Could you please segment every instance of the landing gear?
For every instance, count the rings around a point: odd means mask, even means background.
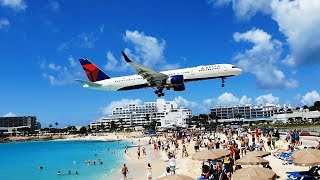
[[[161,88],[157,90],[156,89],[155,94],[159,95],[157,96],[159,97],[166,95],[163,93],[163,88]]]
[[[221,86],[224,87],[225,87],[225,79],[227,78],[223,77],[222,79],[222,83]]]

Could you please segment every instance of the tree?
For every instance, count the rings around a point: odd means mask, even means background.
[[[114,121],[111,121],[110,126],[110,131],[114,131],[116,129],[116,125]]]
[[[58,123],[59,122],[55,122],[56,129],[57,129]]]
[[[87,128],[84,126],[80,128],[80,133],[83,134],[87,134]]]
[[[51,130],[52,126],[53,127],[51,123],[49,126]]]
[[[12,129],[12,136],[15,136],[16,134],[16,129],[14,129],[16,128]]]
[[[288,120],[290,124],[293,124],[294,123],[294,119],[293,118],[289,118]]]
[[[119,119],[120,126],[120,130],[123,131],[123,119]]]

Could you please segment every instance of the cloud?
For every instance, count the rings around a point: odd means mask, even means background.
[[[49,63],[48,68],[55,71],[59,71],[62,67],[58,65],[58,66],[53,63]]]
[[[128,57],[134,61],[146,67],[158,70],[164,70],[175,69],[180,66],[178,63],[172,64],[167,63],[164,57],[165,44],[165,40],[159,40],[154,37],[145,35],[143,32],[134,31],[126,30],[125,34],[123,38],[126,43],[132,44],[134,49],[133,51],[126,47],[124,51]],[[119,59],[122,61],[117,60],[112,53],[113,52],[107,51],[107,63],[105,66],[105,70],[116,71],[127,71],[130,66],[124,61],[122,55]]]
[[[236,97],[231,93],[226,92],[224,93],[217,98],[217,102],[215,102],[219,105],[231,105],[238,104],[239,102],[239,98]]]
[[[199,107],[198,103],[191,101],[189,101],[184,98],[180,96],[176,97],[175,97],[173,101],[177,103],[179,107],[191,108],[191,109],[195,108],[199,108]]]
[[[102,108],[102,114],[105,115],[109,115],[111,114],[113,109],[117,107],[126,107],[130,104],[140,105],[142,104],[142,100],[138,99],[124,99],[117,101],[113,101],[107,105],[108,106]]]
[[[58,86],[70,84],[75,82],[74,80],[80,77],[83,77],[84,75],[81,70],[81,66],[78,66],[74,59],[72,55],[70,55],[67,59],[65,65],[58,65],[52,62],[47,63],[47,60],[43,60],[39,63],[40,67],[44,72],[42,73],[42,77],[48,80],[50,84],[54,86]]]
[[[305,105],[313,105],[315,101],[320,101],[320,94],[316,91],[315,90],[307,93],[303,96],[302,95],[302,99],[301,102]]]
[[[70,67],[76,67],[77,65],[77,64],[72,55],[70,55],[68,59],[69,61]]]
[[[319,11],[320,5],[320,0],[297,0],[293,1],[285,0],[280,1],[276,0],[271,1],[272,13],[272,18],[278,23],[279,29],[287,38],[291,53],[288,57],[283,60],[283,63],[291,66],[300,65],[311,65],[320,63],[320,42],[316,39],[320,39],[320,33],[319,29],[320,23],[320,15]]]
[[[1,29],[10,25],[10,23],[8,19],[6,18],[0,18],[0,29]]]
[[[57,1],[49,1],[49,6],[52,11],[57,12],[60,10],[60,3]]]
[[[279,97],[276,97],[271,94],[265,94],[267,95],[262,95],[257,97],[255,100],[256,104],[275,104],[279,103]]]
[[[285,77],[284,73],[278,69],[277,65],[279,61],[282,50],[282,43],[276,39],[272,39],[272,36],[260,29],[253,29],[243,33],[238,32],[234,33],[233,37],[236,42],[240,42],[241,41],[253,43],[253,47],[251,49],[247,49],[245,52],[237,54],[234,59],[237,63],[242,69],[255,75],[256,77],[256,82],[259,88],[271,89],[276,88],[294,88],[298,86],[298,82],[294,79]]]
[[[270,15],[274,21],[278,24],[280,32],[284,34],[290,50],[289,54],[282,61],[283,64],[290,66],[304,65],[305,66],[317,64],[320,64],[320,42],[315,39],[320,39],[320,31],[317,29],[320,25],[320,12],[319,14],[320,0],[244,0],[209,0],[208,2],[216,7],[225,6],[232,4],[233,10],[237,19],[241,19],[248,20],[259,12]]]
[[[16,114],[15,114],[11,112],[8,113],[2,116],[5,117],[16,117]]]
[[[84,33],[84,32],[78,35],[74,38],[73,38],[69,41],[67,41],[60,43],[57,49],[60,51],[65,51],[70,49],[74,47],[87,49],[91,49],[95,47],[95,43],[97,40],[94,33],[93,32],[89,33]]]
[[[248,20],[254,16],[259,12],[261,12],[264,14],[269,14],[271,13],[270,0],[223,0],[208,0],[209,4],[211,4],[215,7],[226,6],[232,3],[232,7],[234,12],[237,19],[242,20]]]
[[[104,26],[105,28],[104,24],[103,24],[99,26],[99,32],[102,33],[104,32]]]
[[[240,100],[239,103],[243,105],[250,104],[251,104],[252,100],[252,98],[249,98],[245,95],[243,95]]]
[[[0,5],[4,7],[8,7],[13,9],[16,10],[25,10],[27,7],[26,3],[22,0],[0,0]]]

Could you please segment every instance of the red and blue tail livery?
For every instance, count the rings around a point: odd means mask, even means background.
[[[110,77],[101,70],[94,64],[92,63],[87,59],[81,59],[79,60],[90,82],[102,81],[100,80],[110,79]]]

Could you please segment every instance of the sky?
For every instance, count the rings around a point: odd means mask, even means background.
[[[87,79],[79,63],[79,58],[88,58],[102,69],[111,77],[135,74],[135,70],[123,61],[120,50],[124,50],[132,60],[157,71],[179,68],[222,63],[231,63],[243,69],[244,74],[226,79],[226,86],[222,88],[220,79],[188,83],[184,92],[165,91],[165,99],[176,102],[181,106],[192,108],[193,114],[209,113],[210,107],[218,105],[251,104],[289,104],[293,106],[311,105],[320,98],[320,12],[320,0],[248,0],[244,1],[232,0],[169,1],[171,0],[157,1],[142,0],[138,1],[124,0],[94,1],[85,0],[79,1],[45,0],[41,1],[21,0],[0,0],[0,53],[1,57],[0,100],[0,116],[36,116],[44,128],[58,121],[60,127],[71,125],[86,125],[95,120],[110,113],[113,107],[134,103],[139,104],[156,101],[157,97],[152,89],[116,92],[108,92],[84,89],[74,79]]]

